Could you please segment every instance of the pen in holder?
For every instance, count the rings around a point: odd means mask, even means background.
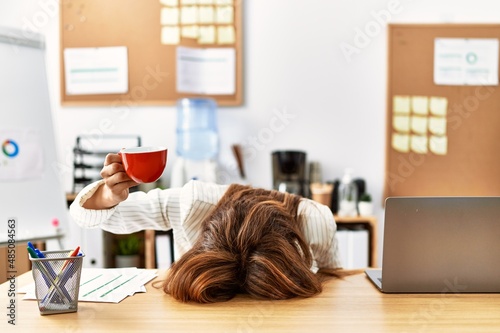
[[[74,312],[78,311],[78,298],[82,264],[84,254],[80,253],[76,255],[70,250],[64,251],[42,251],[44,258],[36,258],[30,257],[32,264],[32,271],[35,284],[36,294],[39,310],[41,315]]]

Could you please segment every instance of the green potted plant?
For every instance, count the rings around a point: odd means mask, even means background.
[[[117,249],[115,259],[115,265],[117,268],[128,267],[138,267],[140,264],[140,251],[141,241],[139,237],[134,234],[130,234],[125,237],[119,238],[117,242]]]
[[[372,199],[371,195],[367,193],[363,193],[360,197],[359,199],[358,206],[359,215],[362,216],[368,216],[373,215],[373,206]]]

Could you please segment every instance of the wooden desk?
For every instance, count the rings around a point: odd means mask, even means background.
[[[239,296],[228,302],[204,305],[179,303],[148,283],[146,293],[129,297],[118,304],[92,303],[80,302],[78,313],[40,316],[36,301],[21,301],[22,294],[18,299],[16,311],[17,317],[16,327],[9,325],[6,308],[8,283],[0,285],[0,292],[2,303],[0,331],[38,332],[41,328],[48,332],[148,332],[152,331],[173,332],[329,332],[500,332],[500,294],[382,294],[371,284],[363,273],[340,280],[333,279],[326,282],[324,291],[314,298],[279,301],[261,301]],[[18,288],[31,281],[31,271],[19,277]]]

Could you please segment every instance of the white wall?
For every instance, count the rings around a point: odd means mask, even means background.
[[[233,173],[234,163],[229,148],[232,143],[242,143],[249,157],[245,162],[250,184],[257,186],[270,187],[272,182],[270,153],[278,149],[302,149],[308,153],[308,160],[321,162],[325,181],[338,178],[346,167],[353,167],[356,176],[366,179],[368,188],[377,204],[382,200],[385,155],[386,25],[381,21],[422,23],[437,22],[469,23],[500,22],[500,2],[493,0],[466,1],[462,0],[357,0],[246,0],[244,7],[244,105],[236,108],[221,108],[219,115],[221,142],[221,162]],[[87,133],[99,133],[102,120],[113,122],[111,133],[136,133],[142,135],[144,145],[162,144],[172,148],[166,175],[170,174],[175,157],[175,110],[171,107],[139,107],[129,110],[123,109],[118,113],[106,107],[62,108],[59,102],[59,41],[58,0],[3,0],[0,6],[0,25],[18,27],[28,32],[32,30],[45,34],[47,42],[47,64],[52,105],[56,124],[61,175],[67,191],[71,189],[72,149],[77,135]],[[280,129],[271,126],[278,113],[290,116]],[[381,205],[376,205],[376,214],[380,221],[384,218]],[[362,40],[359,32],[369,30],[372,37]],[[350,56],[346,56],[347,45],[358,48]]]

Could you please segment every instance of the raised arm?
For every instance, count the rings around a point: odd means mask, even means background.
[[[124,171],[121,161],[121,157],[117,154],[107,154],[101,173],[102,179],[85,187],[79,193],[70,207],[70,214],[78,225],[85,228],[95,228],[99,227],[107,231],[115,233],[129,233],[147,229],[160,230],[170,230],[173,223],[179,223],[179,199],[180,189],[154,189],[146,193],[140,191],[129,193],[129,188],[138,184],[131,180]]]
[[[122,164],[122,160],[120,154],[108,154],[105,159],[104,165],[100,173],[104,182],[83,204],[83,208],[98,210],[111,208],[128,198],[130,188],[137,185],[126,173]]]

